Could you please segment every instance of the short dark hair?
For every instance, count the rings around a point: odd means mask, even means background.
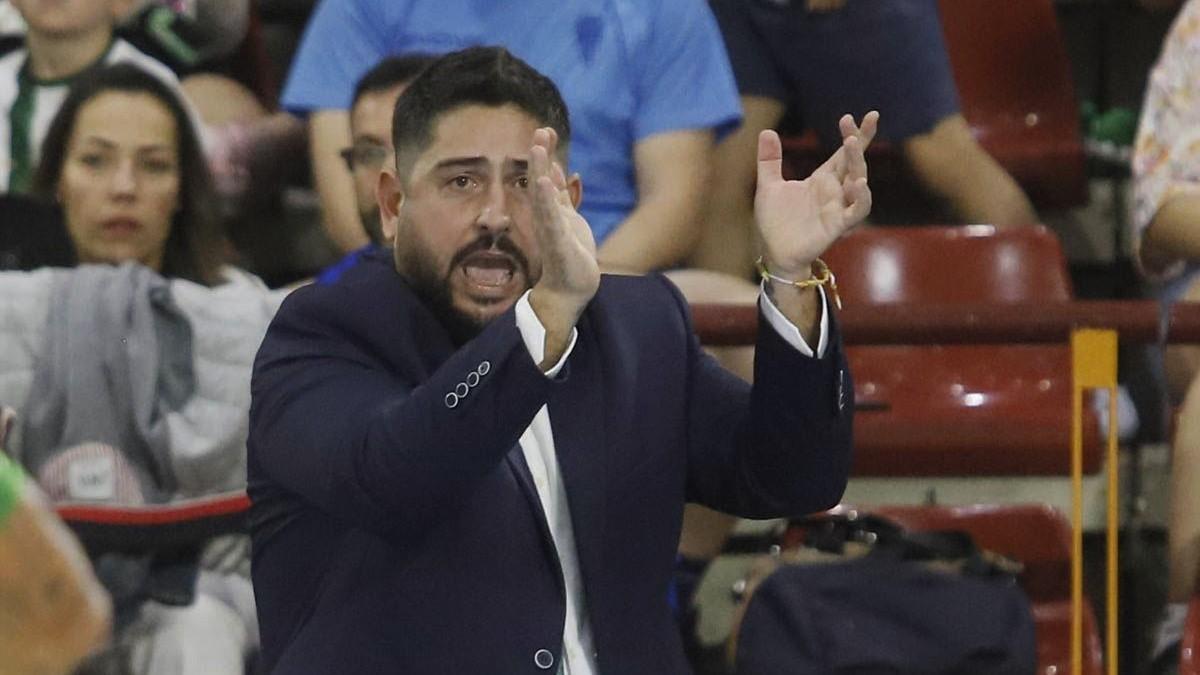
[[[221,282],[221,236],[219,216],[215,209],[217,201],[212,179],[192,119],[179,94],[159,78],[131,64],[125,63],[98,68],[89,73],[73,85],[51,124],[41,147],[40,160],[32,181],[31,193],[48,201],[55,201],[70,141],[80,110],[95,97],[108,92],[147,94],[159,101],[167,108],[176,125],[180,173],[179,208],[173,217],[163,256],[162,271],[163,276],[182,278],[209,286]]]
[[[392,88],[412,81],[437,58],[429,54],[415,53],[399,56],[387,57],[368,70],[358,81],[354,91],[351,106],[351,110],[364,95]]]
[[[551,80],[502,47],[486,46],[469,48],[442,56],[429,65],[398,98],[393,113],[392,139],[396,152],[397,169],[400,170],[402,156],[416,156],[432,142],[433,126],[440,115],[463,106],[476,105],[495,107],[513,104],[542,124],[556,130],[559,140],[559,151],[565,154],[570,138],[570,126],[567,108],[558,89]]]

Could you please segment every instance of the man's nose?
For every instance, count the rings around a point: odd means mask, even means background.
[[[512,227],[512,220],[509,209],[509,202],[508,195],[501,185],[492,185],[488,191],[487,197],[476,222],[481,229],[494,234],[504,234]]]

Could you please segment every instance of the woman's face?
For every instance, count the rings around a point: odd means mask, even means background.
[[[97,95],[81,107],[69,140],[57,192],[64,210],[67,226],[82,263],[117,263],[134,260],[161,272],[165,245],[170,234],[173,215],[179,209],[180,167],[176,125],[168,107],[150,94],[112,91]]]

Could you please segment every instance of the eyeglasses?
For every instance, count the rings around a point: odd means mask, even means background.
[[[376,170],[380,168],[391,152],[388,148],[382,145],[371,143],[361,143],[351,147],[342,149],[339,154],[344,161],[349,171],[353,172],[358,169]]]

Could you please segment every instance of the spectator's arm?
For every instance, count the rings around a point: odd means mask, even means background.
[[[607,269],[618,271],[643,272],[675,266],[690,254],[700,235],[700,219],[704,209],[711,168],[713,145],[713,131],[706,129],[689,129],[658,134],[645,138],[636,144],[634,150],[638,203],[627,219],[608,237],[598,251],[599,262]]]
[[[315,183],[320,199],[327,233],[339,249],[347,253],[368,244],[369,239],[358,217],[352,180],[338,156],[338,151],[350,144],[348,114],[355,84],[365,72],[390,53],[404,50],[404,45],[393,42],[401,31],[398,22],[403,19],[406,3],[327,0],[317,5],[292,63],[280,105],[291,113],[308,116],[310,148]]]
[[[740,122],[740,107],[729,63],[716,22],[707,4],[699,0],[664,0],[654,4],[645,34],[634,34],[632,59],[638,66],[633,89],[637,101],[633,124],[633,152],[637,197],[636,207],[602,244],[597,254],[602,265],[611,270],[641,272],[678,265],[691,253],[701,234],[700,216],[705,212],[714,142]]]
[[[0,675],[66,674],[108,638],[111,619],[111,604],[107,594],[97,581],[79,543],[49,508],[35,486],[4,456],[0,455],[0,537],[0,655]]]
[[[309,145],[315,183],[323,210],[323,220],[328,236],[342,252],[347,253],[362,247],[370,242],[357,210],[353,181],[337,152],[350,145],[349,115],[346,110],[316,110],[309,118]]]
[[[1200,218],[1200,185],[1197,191],[1177,192],[1166,199],[1153,218],[1144,235],[1140,252],[1142,263],[1147,270],[1165,270],[1173,261],[1181,259],[1200,260],[1200,230],[1196,225]]]
[[[1193,28],[1200,19],[1200,5],[1189,3],[1181,11],[1165,41],[1160,58],[1150,73],[1132,161],[1133,204],[1130,222],[1136,255],[1144,271],[1152,276],[1169,277],[1179,273],[1186,261],[1200,260],[1200,228],[1195,227],[1200,211],[1200,119],[1200,113],[1194,105],[1195,96],[1200,92],[1200,69],[1194,56],[1200,45],[1200,33]]]

